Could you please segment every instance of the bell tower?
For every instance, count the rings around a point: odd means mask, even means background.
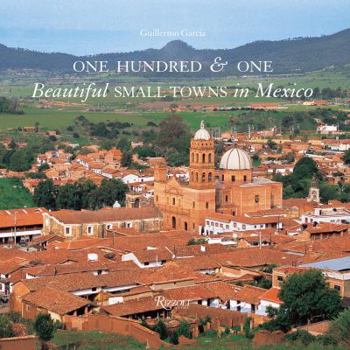
[[[307,201],[309,202],[313,201],[317,203],[320,203],[320,190],[318,184],[317,178],[314,176],[313,176],[310,187],[309,192],[309,196],[308,194]]]
[[[214,141],[211,137],[209,133],[205,128],[203,120],[201,122],[200,129],[195,133],[194,137],[191,141],[190,152],[190,165],[189,169],[190,181],[189,183],[192,188],[200,189],[213,188],[215,185],[215,148]]]

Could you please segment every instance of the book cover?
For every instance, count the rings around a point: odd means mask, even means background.
[[[162,348],[209,349],[247,349],[268,346],[278,349],[347,349],[349,345],[350,249],[350,4],[348,0],[241,1],[175,0],[59,0],[1,0],[0,7],[0,349],[157,349]]]

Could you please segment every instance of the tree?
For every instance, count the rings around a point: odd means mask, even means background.
[[[341,309],[341,299],[338,292],[328,286],[321,271],[317,270],[310,270],[302,273],[293,274],[286,280],[281,289],[280,296],[286,307],[292,324],[304,324],[316,317],[320,317],[323,319],[329,319],[335,317]]]
[[[101,184],[101,185],[99,189],[100,194],[102,197],[104,206],[112,206],[117,200],[120,204],[124,204],[125,200],[125,195],[128,190],[128,186],[118,179],[104,179]]]
[[[35,331],[39,338],[42,342],[42,349],[46,349],[48,348],[46,342],[47,342],[52,339],[54,335],[55,329],[54,323],[49,314],[39,314],[36,318],[34,325],[34,327]]]
[[[11,320],[8,315],[4,314],[1,314],[0,317],[0,338],[5,338],[14,336],[14,333],[12,328],[12,324]]]
[[[349,165],[350,163],[350,150],[347,150],[344,154],[342,158],[345,164]]]
[[[243,328],[245,337],[247,338],[251,338],[252,337],[251,332],[251,319],[250,317],[246,317],[244,323]]]
[[[128,186],[118,179],[104,179],[101,183],[100,187],[90,192],[88,196],[87,200],[89,204],[87,205],[92,209],[98,209],[105,206],[112,206],[117,200],[122,206],[125,202],[125,195],[128,190]]]
[[[266,322],[261,327],[270,331],[281,330],[284,332],[290,331],[291,327],[291,323],[289,317],[288,311],[284,305],[282,304],[279,309],[276,309],[270,306],[267,307],[267,312],[268,316],[272,318],[270,321]]]
[[[22,149],[17,149],[13,152],[9,158],[9,161],[8,168],[15,171],[24,171],[30,169],[31,166],[34,160],[33,154],[31,150],[30,149],[20,148]]]
[[[164,119],[163,119],[159,125],[160,131],[159,129],[158,145],[165,147],[171,147],[175,148],[179,146],[179,140],[182,140],[186,135],[189,139],[190,135],[189,130],[183,119],[179,116],[175,115],[172,115]]]
[[[348,348],[350,345],[350,309],[348,309],[339,314],[339,315],[331,324],[329,331],[329,335],[331,335],[336,341],[336,342],[345,344]]]
[[[176,331],[176,332],[178,335],[178,336],[182,335],[186,337],[187,338],[192,338],[191,329],[190,324],[187,322],[183,320],[179,322],[181,323]]]
[[[137,147],[136,146],[135,151],[140,158],[142,159],[146,159],[148,157],[155,157],[156,155],[156,154],[153,148],[145,146],[143,147]]]
[[[161,319],[159,319],[157,323],[154,327],[153,330],[160,334],[160,339],[165,340],[168,336],[168,331],[166,326],[163,320]]]
[[[48,209],[55,210],[56,208],[56,203],[57,187],[56,187],[51,179],[47,180],[45,180],[39,183],[37,187],[35,188],[34,193],[33,199],[37,206],[42,207],[44,207]]]
[[[270,139],[268,139],[267,143],[267,147],[271,150],[276,150],[278,148],[277,143]]]
[[[284,186],[284,198],[303,198],[307,196],[310,186],[312,177],[316,177],[320,182],[323,178],[316,162],[312,158],[306,157],[302,157],[296,164],[291,175],[283,176],[277,174],[272,178],[276,181],[282,182]]]
[[[75,184],[67,184],[59,187],[56,199],[56,208],[59,209],[67,209],[78,210],[82,208],[81,201],[81,194],[78,189],[77,189]]]
[[[271,330],[279,329],[286,331],[293,325],[298,325],[305,324],[315,319],[330,319],[335,317],[341,309],[341,299],[337,290],[329,288],[321,271],[317,270],[309,270],[302,273],[293,274],[289,276],[282,286],[279,296],[283,303],[278,310],[269,309],[269,316],[273,316],[274,319],[264,324],[264,328]]]
[[[177,345],[179,342],[179,336],[177,332],[175,331],[176,332],[172,332],[170,336],[170,341],[172,344]]]
[[[124,167],[129,167],[132,163],[132,152],[129,150],[125,151],[124,150],[122,154],[121,165]]]
[[[339,191],[340,189],[338,185],[333,185],[326,183],[322,183],[320,186],[320,196],[322,203],[328,203],[329,200],[338,199],[339,199],[340,195]]]
[[[41,172],[42,172],[49,169],[51,167],[46,163],[41,164],[38,168],[38,171]]]
[[[313,342],[317,339],[315,336],[304,330],[298,330],[295,332],[293,332],[286,335],[285,339],[291,342],[300,342],[304,345],[307,346]]]
[[[317,164],[312,158],[308,157],[302,157],[296,164],[293,170],[293,175],[292,173],[293,178],[297,180],[306,178],[310,178],[310,179],[314,176],[315,176],[320,179],[322,178]]]
[[[259,166],[261,163],[258,153],[255,153],[252,157],[253,165],[255,166]]]
[[[117,144],[117,148],[123,151],[123,152],[128,151],[132,150],[131,149],[131,145],[130,142],[126,137],[122,137],[118,142]]]
[[[188,127],[185,123],[182,118],[176,115],[172,115],[164,119],[163,119],[159,125],[159,132],[158,137],[154,145],[160,148],[161,153],[165,155],[169,164],[174,166],[186,164],[188,163],[188,157],[190,141],[190,133]]]

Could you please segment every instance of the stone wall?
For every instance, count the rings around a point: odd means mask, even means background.
[[[171,345],[159,339],[159,334],[142,326],[139,322],[125,318],[101,315],[88,315],[83,317],[65,316],[63,320],[67,329],[76,330],[82,330],[89,331],[96,330],[111,333],[117,333],[126,336],[131,336],[141,343],[149,346],[149,347],[157,349],[161,346],[167,347]]]
[[[37,346],[37,337],[33,336],[25,336],[21,337],[5,338],[0,339],[0,349],[3,350],[16,350],[14,349],[23,350],[35,350],[37,349],[36,344]]]

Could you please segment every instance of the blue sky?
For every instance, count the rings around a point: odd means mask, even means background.
[[[232,48],[256,40],[274,40],[302,36],[316,36],[333,33],[350,27],[350,0],[113,0],[0,0],[0,43],[13,47],[20,47],[45,51],[56,51],[78,54],[90,54],[104,52],[118,52],[149,48],[159,48],[171,40],[180,39],[185,41],[197,48]],[[193,38],[185,37],[141,37],[140,30],[149,31],[158,30],[163,31],[204,31],[206,36]]]

